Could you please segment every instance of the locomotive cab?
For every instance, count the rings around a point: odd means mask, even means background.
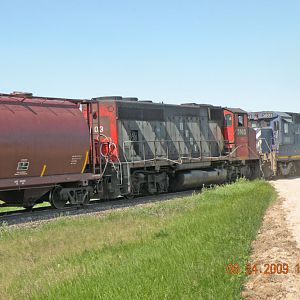
[[[225,142],[225,152],[232,157],[236,157],[242,159],[247,159],[253,157],[251,156],[257,157],[256,149],[255,135],[255,131],[248,127],[248,115],[246,111],[236,108],[224,108],[224,122],[223,131]]]

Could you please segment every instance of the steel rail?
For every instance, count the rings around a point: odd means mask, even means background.
[[[97,200],[93,201],[89,204],[82,206],[78,207],[74,206],[68,206],[63,209],[56,209],[49,207],[45,207],[35,208],[31,210],[33,211],[24,210],[1,212],[0,215],[0,225],[14,225],[47,220],[55,219],[60,217],[82,215],[95,213],[100,212],[108,211],[120,208],[126,208],[136,206],[142,204],[152,203],[165,201],[173,199],[192,195],[194,192],[194,190],[190,190],[188,191],[184,191],[172,193],[160,194],[141,197],[138,197],[130,200],[121,198],[116,200],[99,201]]]

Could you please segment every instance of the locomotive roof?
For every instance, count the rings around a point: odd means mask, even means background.
[[[209,104],[201,103],[196,103],[192,102],[175,104],[173,103],[156,102],[154,102],[150,100],[139,100],[138,98],[134,97],[111,96],[103,96],[101,97],[97,97],[90,99],[93,101],[115,101],[115,102],[120,104],[129,103],[140,105],[147,104],[145,105],[166,106],[175,106],[196,107],[202,107],[217,108],[221,109],[223,107]],[[246,113],[245,111],[242,112]]]
[[[250,112],[248,113],[249,117],[249,119],[271,119],[279,117],[286,119],[290,119],[292,118],[291,115],[285,112],[271,111],[259,111],[257,112]]]
[[[247,112],[239,108],[230,108],[227,107],[223,108],[233,113],[241,113],[245,114],[246,113],[247,115]]]

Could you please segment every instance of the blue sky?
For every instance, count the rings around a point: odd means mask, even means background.
[[[141,99],[150,99],[167,103],[198,102],[226,106],[240,107],[250,110],[279,110],[300,112],[300,1],[251,0],[163,1],[117,1],[82,1],[0,0],[1,17],[0,22],[0,91],[7,93],[14,91],[30,91],[37,95],[82,98],[109,95],[135,96]]]

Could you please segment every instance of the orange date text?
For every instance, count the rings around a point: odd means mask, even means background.
[[[234,275],[244,274],[247,275],[259,274],[268,275],[285,275],[289,273],[291,273],[300,274],[300,265],[299,263],[295,264],[297,265],[291,266],[287,263],[267,263],[260,265],[258,265],[254,263],[248,263],[244,265],[241,265],[237,263],[230,263],[224,266],[227,274]]]

